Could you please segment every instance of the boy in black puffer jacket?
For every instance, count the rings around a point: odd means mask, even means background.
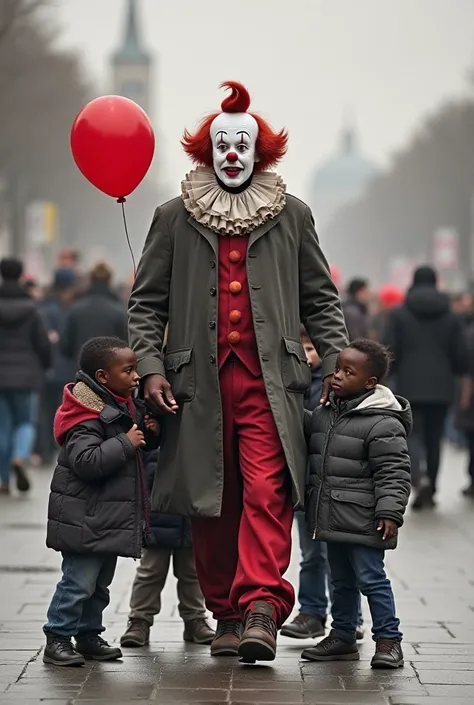
[[[103,630],[102,615],[109,602],[109,587],[113,578],[118,556],[139,558],[141,553],[143,534],[149,534],[149,515],[146,496],[146,485],[141,458],[141,447],[158,445],[159,426],[156,420],[146,415],[143,403],[131,399],[139,381],[135,353],[120,339],[103,337],[90,339],[82,348],[76,382],[65,387],[63,402],[55,417],[54,433],[61,450],[52,481],[48,512],[47,545],[63,554],[62,578],[57,587],[48,611],[48,621],[44,628],[47,640],[43,661],[58,666],[84,665],[84,657],[103,661],[121,658],[121,650],[108,645],[100,636]],[[72,648],[71,637],[75,637],[76,645]]]
[[[358,340],[340,353],[333,378],[330,405],[305,416],[305,430],[309,445],[310,471],[306,513],[308,525],[314,539],[328,542],[328,554],[333,588],[332,633],[315,647],[303,651],[302,657],[313,661],[359,660],[356,636],[359,589],[368,599],[376,651],[371,663],[373,668],[396,668],[403,665],[401,638],[392,589],[384,569],[384,551],[396,547],[398,530],[401,525],[410,494],[410,464],[406,440],[412,424],[410,406],[405,399],[395,397],[389,389],[377,384],[387,376],[390,360],[386,349],[374,341]]]

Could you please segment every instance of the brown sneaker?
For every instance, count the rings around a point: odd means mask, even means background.
[[[243,663],[254,663],[257,661],[271,661],[275,659],[276,653],[276,648],[277,626],[275,619],[275,612],[273,606],[269,603],[262,601],[254,602],[246,616],[245,629],[240,642],[238,653]]]
[[[280,631],[281,635],[297,639],[301,639],[314,638],[325,635],[325,628],[324,624],[326,620],[317,616],[300,613],[295,617],[293,621],[284,625]]]
[[[371,662],[371,667],[378,669],[396,669],[404,666],[404,658],[400,641],[395,639],[380,638],[376,640],[376,650]]]
[[[186,621],[183,636],[184,641],[197,644],[206,645],[211,644],[217,634],[210,626],[205,618],[198,618],[187,622]]]
[[[134,648],[139,647],[143,647],[149,643],[149,639],[150,625],[145,620],[139,619],[130,619],[126,631],[122,636],[120,640],[121,646]]]
[[[239,645],[243,629],[243,625],[241,620],[236,619],[232,620],[220,620],[218,621],[216,634],[211,644],[211,656],[237,656],[239,652]]]

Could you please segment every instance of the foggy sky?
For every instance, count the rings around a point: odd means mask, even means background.
[[[248,86],[253,97],[252,107],[269,119],[275,127],[286,126],[290,132],[290,150],[280,169],[291,191],[304,199],[308,198],[308,180],[315,165],[334,150],[345,113],[355,116],[364,152],[381,165],[388,164],[391,153],[401,147],[423,117],[435,109],[444,99],[468,93],[467,71],[474,63],[474,0],[239,0],[235,2],[212,0],[141,0],[141,23],[146,46],[155,54],[156,63],[153,122],[159,133],[158,148],[166,179],[176,192],[189,164],[178,143],[184,126],[192,127],[202,115],[219,107],[222,97],[217,84],[226,79],[240,80]],[[60,45],[75,48],[84,55],[84,65],[96,81],[99,94],[110,91],[107,58],[121,38],[125,0],[54,0],[53,18],[64,31]]]

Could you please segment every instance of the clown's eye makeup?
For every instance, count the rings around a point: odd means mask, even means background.
[[[224,143],[219,143],[221,144],[217,145],[217,150],[222,153],[224,153],[226,150],[227,152],[228,146]]]
[[[248,150],[248,149],[247,145],[243,144],[239,144],[237,147],[237,151],[241,153],[243,153]]]

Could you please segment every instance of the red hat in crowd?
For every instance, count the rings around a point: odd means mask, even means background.
[[[401,289],[394,285],[389,284],[382,287],[379,292],[379,297],[380,301],[384,307],[389,308],[393,308],[399,306],[403,303],[405,297],[404,293]]]

